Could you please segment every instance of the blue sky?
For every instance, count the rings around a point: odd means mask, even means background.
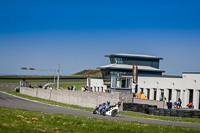
[[[160,63],[160,68],[167,72],[164,74],[175,75],[181,75],[182,72],[200,72],[200,63],[199,59],[200,55],[200,1],[196,0],[191,1],[185,0],[153,0],[151,1],[147,0],[133,1],[129,0],[125,1],[120,0],[106,1],[76,1],[68,1],[64,0],[56,1],[52,0],[16,1],[6,0],[8,1],[0,1],[0,75],[11,74],[21,74],[32,75],[36,74],[43,75],[55,74],[47,71],[21,71],[20,66],[48,69],[56,69],[58,64],[61,64],[61,75],[67,75],[78,72],[85,69],[95,69],[99,66],[109,64],[109,60],[103,56],[107,54],[119,53],[142,54],[157,56],[165,58]]]

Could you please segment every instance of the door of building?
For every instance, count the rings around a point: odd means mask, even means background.
[[[193,102],[193,89],[189,89],[189,103]]]
[[[169,93],[168,100],[170,101],[172,98],[172,89],[169,89]]]
[[[154,100],[156,100],[157,93],[157,89],[154,88]]]
[[[200,91],[198,91],[199,93],[199,110],[200,108]]]
[[[121,78],[121,88],[126,88],[126,78]]]

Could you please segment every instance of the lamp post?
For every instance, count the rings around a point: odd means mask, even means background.
[[[58,64],[58,68],[57,73],[58,73],[57,82],[57,89],[59,89],[59,81],[60,69],[60,64]]]
[[[57,70],[55,69],[48,69],[50,70],[46,69],[43,69],[33,68],[21,67],[22,70],[32,70],[45,71],[53,71],[57,73],[57,89],[59,89],[59,83],[60,69],[60,64],[58,64],[58,69]],[[54,85],[55,83],[55,79],[56,75],[54,75]]]

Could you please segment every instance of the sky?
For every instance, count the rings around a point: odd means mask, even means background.
[[[165,75],[180,75],[184,72],[200,72],[200,0],[195,0],[191,1],[185,0],[131,0],[103,0],[99,1],[85,0],[72,0],[74,1],[62,0],[57,1],[55,0],[0,0],[0,75],[54,75],[56,71],[50,71],[57,68],[60,63],[60,75],[69,75],[87,69],[95,69],[100,66],[110,64],[109,59],[103,55],[119,53],[150,55],[164,58],[160,63],[160,69],[165,70]],[[21,67],[32,67],[37,69],[34,71],[28,71],[21,70]]]

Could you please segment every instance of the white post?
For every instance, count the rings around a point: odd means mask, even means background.
[[[57,89],[59,89],[59,80],[60,68],[60,64],[58,64],[58,70],[57,71],[58,75],[57,80]]]
[[[198,89],[194,89],[193,92],[193,101],[194,109],[198,109],[199,105],[199,100],[198,102],[199,96],[199,94]]]
[[[159,97],[161,97],[161,92],[160,88],[157,88],[157,95],[156,100],[159,101],[160,100]]]
[[[166,98],[167,103],[169,99],[168,100],[169,95],[169,91],[166,87],[164,90],[164,95]]]
[[[153,100],[154,98],[154,89],[152,88],[150,88],[150,100]]]

